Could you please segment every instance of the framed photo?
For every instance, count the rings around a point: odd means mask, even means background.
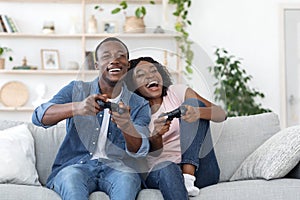
[[[59,69],[60,67],[59,58],[59,54],[58,50],[50,49],[41,49],[42,67],[42,69],[48,70],[55,69]]]
[[[103,32],[106,33],[117,33],[118,31],[118,22],[116,21],[104,21],[103,24]]]

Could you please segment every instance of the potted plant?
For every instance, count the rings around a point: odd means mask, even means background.
[[[215,100],[222,103],[225,107],[228,116],[237,116],[250,115],[262,113],[266,112],[270,112],[272,110],[263,108],[261,104],[256,102],[257,98],[263,98],[266,96],[257,90],[249,87],[248,83],[252,78],[252,76],[248,75],[245,70],[241,68],[241,64],[240,60],[231,55],[224,49],[217,48],[214,53],[216,57],[215,65],[209,67],[209,70],[218,81],[214,84],[215,88],[214,92],[215,96]]]
[[[126,18],[125,21],[124,28],[124,32],[129,33],[144,33],[145,31],[145,29],[144,18],[147,12],[145,7],[143,5],[135,9],[135,12],[133,16],[127,16],[126,10],[128,7],[127,1],[125,0],[124,0],[120,2],[116,8],[111,11],[112,14],[116,14],[123,10]],[[98,5],[94,7],[96,8],[94,9],[98,9],[101,7]],[[153,1],[149,1],[150,4],[155,4],[155,2]]]
[[[12,51],[13,50],[7,47],[1,46],[0,47],[0,69],[4,69],[5,65],[5,57],[4,57],[7,53]],[[12,61],[13,60],[12,56],[8,56],[9,61]]]

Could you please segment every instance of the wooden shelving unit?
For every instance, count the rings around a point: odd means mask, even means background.
[[[24,10],[28,9],[27,3],[31,6],[39,6],[43,8],[45,4],[53,6],[67,6],[69,4],[75,7],[80,17],[80,23],[79,25],[81,30],[77,33],[70,34],[65,31],[58,30],[53,34],[43,34],[37,31],[28,31],[13,33],[8,33],[0,32],[1,46],[3,41],[7,41],[5,43],[9,48],[11,43],[13,44],[18,42],[17,48],[13,48],[14,53],[18,54],[19,50],[25,49],[32,54],[40,54],[40,49],[34,49],[31,45],[32,43],[51,44],[53,49],[62,48],[60,51],[61,57],[66,56],[66,52],[69,54],[68,59],[76,58],[80,66],[80,70],[65,70],[65,67],[59,67],[62,69],[56,70],[42,70],[40,65],[37,70],[14,70],[8,69],[0,70],[0,86],[11,80],[19,80],[25,83],[29,87],[31,99],[29,99],[28,103],[22,107],[12,108],[14,107],[4,107],[2,104],[0,99],[0,112],[3,113],[9,112],[10,113],[16,112],[16,115],[21,113],[30,115],[33,110],[33,106],[31,105],[35,97],[35,88],[39,83],[43,83],[47,85],[51,96],[57,92],[58,88],[60,88],[69,81],[80,76],[84,80],[95,76],[96,78],[98,72],[94,70],[88,70],[83,67],[86,57],[86,52],[91,50],[91,44],[110,36],[114,36],[126,41],[138,41],[140,42],[132,42],[136,45],[142,41],[147,41],[151,44],[155,40],[159,45],[166,41],[170,43],[170,41],[176,42],[175,38],[176,34],[166,31],[166,33],[160,34],[155,34],[151,32],[133,34],[127,33],[99,33],[93,34],[87,33],[86,29],[89,12],[87,12],[87,7],[91,7],[92,4],[112,4],[121,2],[117,0],[34,0],[0,0],[0,4],[7,5],[14,3],[20,3],[24,8]],[[181,68],[176,61],[176,67],[170,71],[179,81],[181,74]],[[129,0],[129,3],[134,4],[148,4],[149,0]],[[179,50],[176,44],[171,50],[176,53]],[[155,0],[155,3],[160,7],[162,3],[162,0]],[[68,44],[74,44],[78,49],[68,48]],[[6,14],[14,17],[13,11],[10,9]],[[157,49],[162,49],[162,47],[158,47]],[[29,66],[31,60],[29,58]],[[67,51],[72,51],[71,53]]]

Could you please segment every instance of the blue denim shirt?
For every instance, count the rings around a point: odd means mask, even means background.
[[[103,118],[103,110],[95,116],[76,116],[66,119],[66,129],[67,133],[54,162],[52,168],[52,172],[49,177],[48,181],[52,179],[61,169],[67,166],[78,163],[84,163],[91,159],[95,151]],[[149,151],[149,140],[148,142],[149,131],[148,127],[151,117],[151,113],[148,101],[129,91],[124,83],[123,86],[123,92],[120,99],[124,104],[130,106],[130,116],[136,129],[140,134],[142,138],[142,144],[137,153],[132,153],[128,151],[125,141],[120,129],[116,125],[116,124],[110,121],[108,129],[107,138],[105,149],[107,155],[110,160],[116,161],[120,161],[129,165],[134,163],[134,158],[145,157]],[[32,121],[35,125],[47,128],[51,126],[43,125],[41,121],[47,109],[54,104],[61,104],[81,101],[90,95],[101,93],[98,83],[98,78],[91,82],[73,81],[60,90],[52,99],[36,108],[32,116]]]

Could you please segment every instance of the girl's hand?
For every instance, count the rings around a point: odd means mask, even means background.
[[[168,133],[171,123],[171,121],[167,120],[166,121],[167,117],[168,116],[162,116],[164,117],[160,117],[154,120],[154,129],[152,133],[151,132],[151,136],[161,136],[165,134],[167,131]]]
[[[200,111],[198,107],[194,107],[189,105],[185,105],[185,106],[187,109],[186,113],[180,118],[182,119],[189,123],[197,121],[200,117]]]

